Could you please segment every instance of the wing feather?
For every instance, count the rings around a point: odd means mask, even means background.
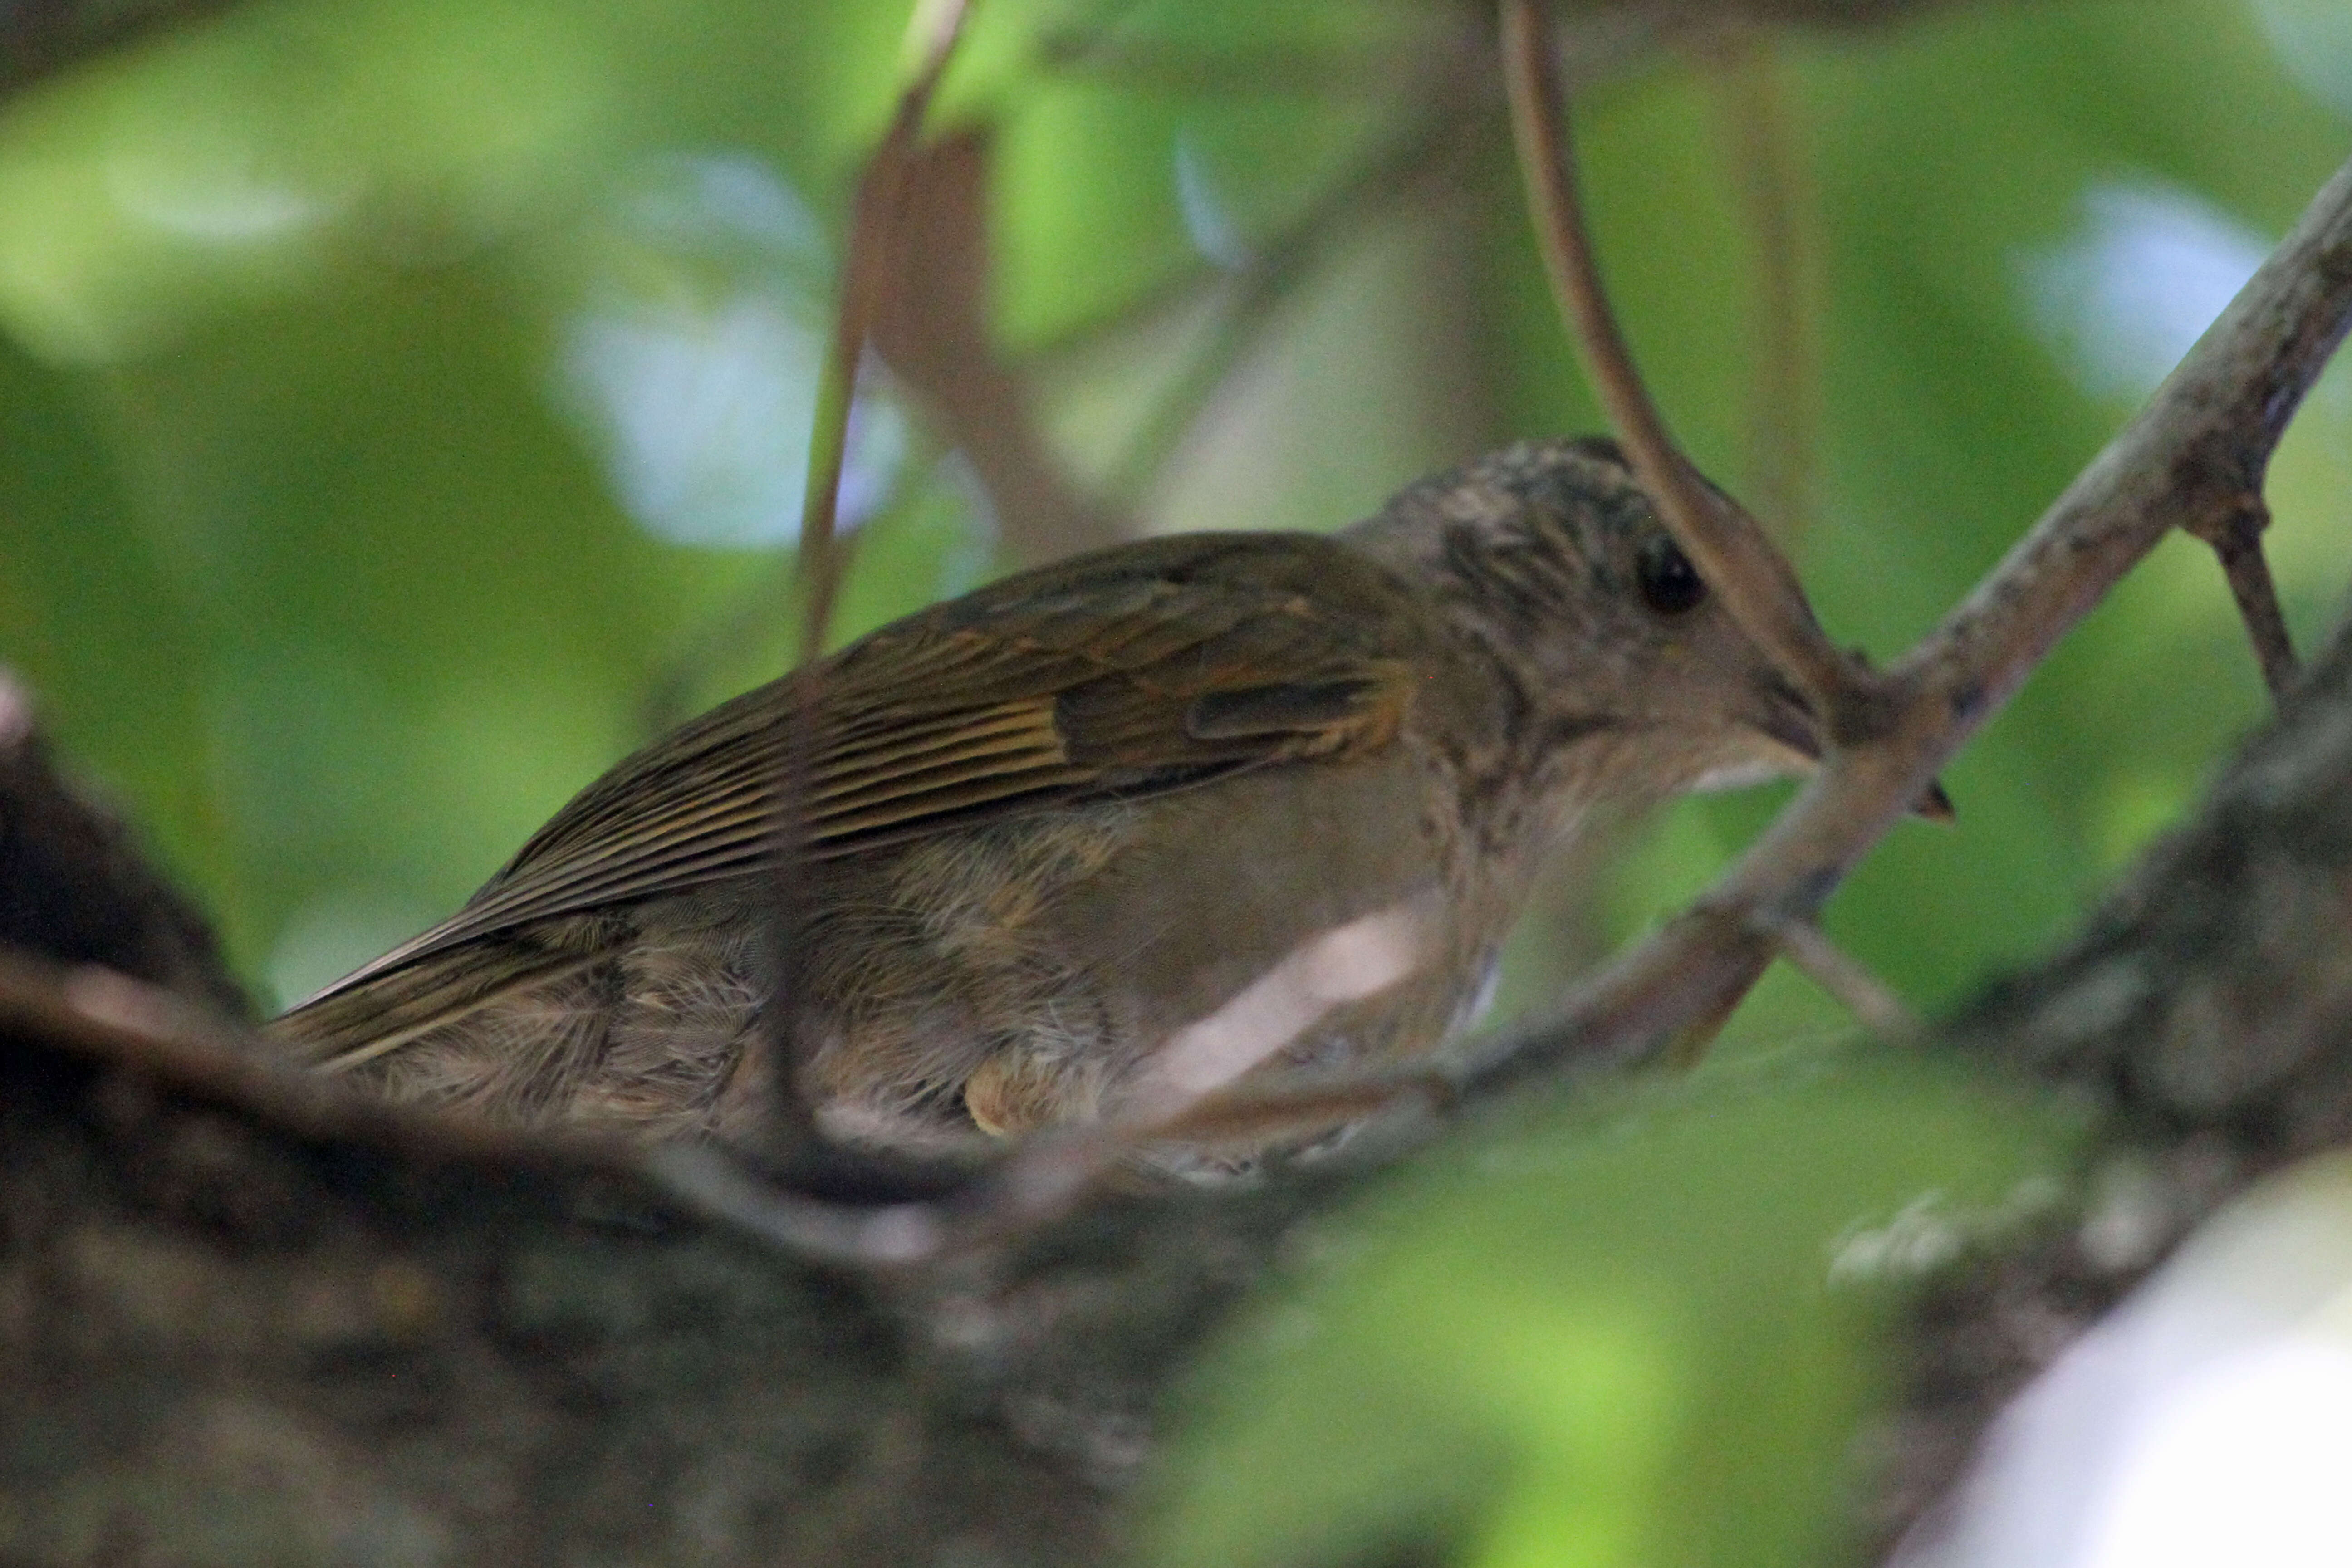
[[[505,931],[755,871],[775,855],[793,731],[808,710],[814,739],[803,765],[803,854],[824,858],[1075,800],[1141,797],[1255,766],[1379,749],[1393,737],[1413,694],[1412,664],[1428,627],[1418,596],[1350,550],[1310,535],[1226,535],[1153,542],[1028,574],[883,628],[803,677],[789,677],[730,702],[621,764],[568,805],[458,914],[305,1002],[300,1012],[429,957]],[[801,679],[819,681],[812,705]]]

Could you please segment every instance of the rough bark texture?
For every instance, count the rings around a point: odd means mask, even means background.
[[[2078,1224],[2051,1227],[1942,1281],[1923,1305],[1910,1345],[1914,1378],[1880,1523],[1901,1526],[1953,1481],[1973,1439],[2000,1403],[2148,1271],[2189,1229],[2260,1177],[2304,1156],[2352,1143],[2352,634],[2342,634],[2290,695],[2279,721],[2247,748],[2189,824],[2155,848],[2098,910],[2077,940],[2042,966],[1995,986],[1942,1032],[1937,1047],[1988,1058],[2090,1100],[2112,1135]]]
[[[251,1017],[251,1004],[227,971],[205,918],[145,862],[128,826],[115,815],[77,795],[58,778],[21,688],[0,675],[0,945],[42,952],[62,963],[95,963],[190,997],[236,1017]]]
[[[17,1563],[1097,1563],[1112,1547],[1111,1507],[1143,1451],[1150,1400],[1192,1344],[1262,1267],[1296,1201],[1177,1195],[1111,1205],[1067,1225],[997,1278],[861,1282],[698,1219],[600,1151],[475,1144],[239,1071],[149,1058],[101,1031],[48,1031],[13,1016],[0,1047],[0,1560]]]
[[[1101,1563],[1117,1551],[1119,1498],[1146,1449],[1154,1400],[1299,1223],[1345,1199],[1364,1173],[1294,1176],[1249,1192],[1184,1191],[1106,1199],[992,1261],[892,1278],[851,1276],[699,1217],[612,1150],[503,1142],[356,1105],[230,1055],[162,1049],[94,1009],[28,1005],[21,974],[0,1017],[0,1560],[15,1563]],[[2224,778],[2198,820],[2157,851],[2066,953],[1998,989],[1938,1041],[2097,1098],[2114,1137],[2088,1215],[1946,1279],[1923,1307],[1910,1347],[1915,1373],[1878,1522],[1892,1529],[1937,1493],[1998,1401],[2146,1271],[2189,1226],[2255,1175],[2352,1132],[2352,641],[2338,641],[2273,730]],[[126,864],[119,838],[87,852],[10,858],[12,902],[101,888]]]
[[[898,1279],[856,1279],[696,1216],[612,1148],[489,1140],[355,1102],[227,1048],[160,1047],[142,1026],[171,1023],[89,970],[9,967],[0,982],[0,1563],[205,1564],[1096,1563],[1112,1551],[1115,1500],[1143,1455],[1151,1402],[1186,1352],[1261,1270],[1290,1218],[1328,1194],[1311,1181],[1234,1201],[1195,1192],[1109,1201],[991,1266]],[[67,966],[110,960],[209,1008],[234,994],[199,920],[137,856],[121,826],[73,798],[23,733],[0,763],[0,904],[18,942]]]

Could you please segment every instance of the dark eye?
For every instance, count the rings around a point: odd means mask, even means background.
[[[1694,608],[1705,598],[1707,587],[1685,556],[1670,538],[1659,534],[1646,541],[1641,548],[1636,568],[1639,590],[1645,604],[1661,616],[1676,616]]]

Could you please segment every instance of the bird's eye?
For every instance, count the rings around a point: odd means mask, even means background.
[[[1695,607],[1706,596],[1706,585],[1672,539],[1659,534],[1643,542],[1637,562],[1637,577],[1640,595],[1652,610],[1663,616],[1678,616]]]

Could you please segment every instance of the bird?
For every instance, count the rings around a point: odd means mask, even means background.
[[[625,760],[573,797],[457,913],[284,1013],[269,1030],[302,1060],[383,1096],[512,1124],[594,1126],[642,1141],[759,1139],[782,1070],[829,1139],[887,1152],[953,1151],[1050,1129],[1163,1121],[1209,1095],[1307,1070],[1390,1068],[1421,1058],[1468,1026],[1490,994],[1502,946],[1549,854],[1601,811],[1807,772],[1823,754],[1822,717],[1723,606],[1672,537],[1613,442],[1588,437],[1524,441],[1406,487],[1370,518],[1332,533],[1221,531],[1146,538],[1024,572],[909,616],[715,709]],[[793,1029],[761,1024],[788,966]],[[791,957],[771,939],[788,903]]]

